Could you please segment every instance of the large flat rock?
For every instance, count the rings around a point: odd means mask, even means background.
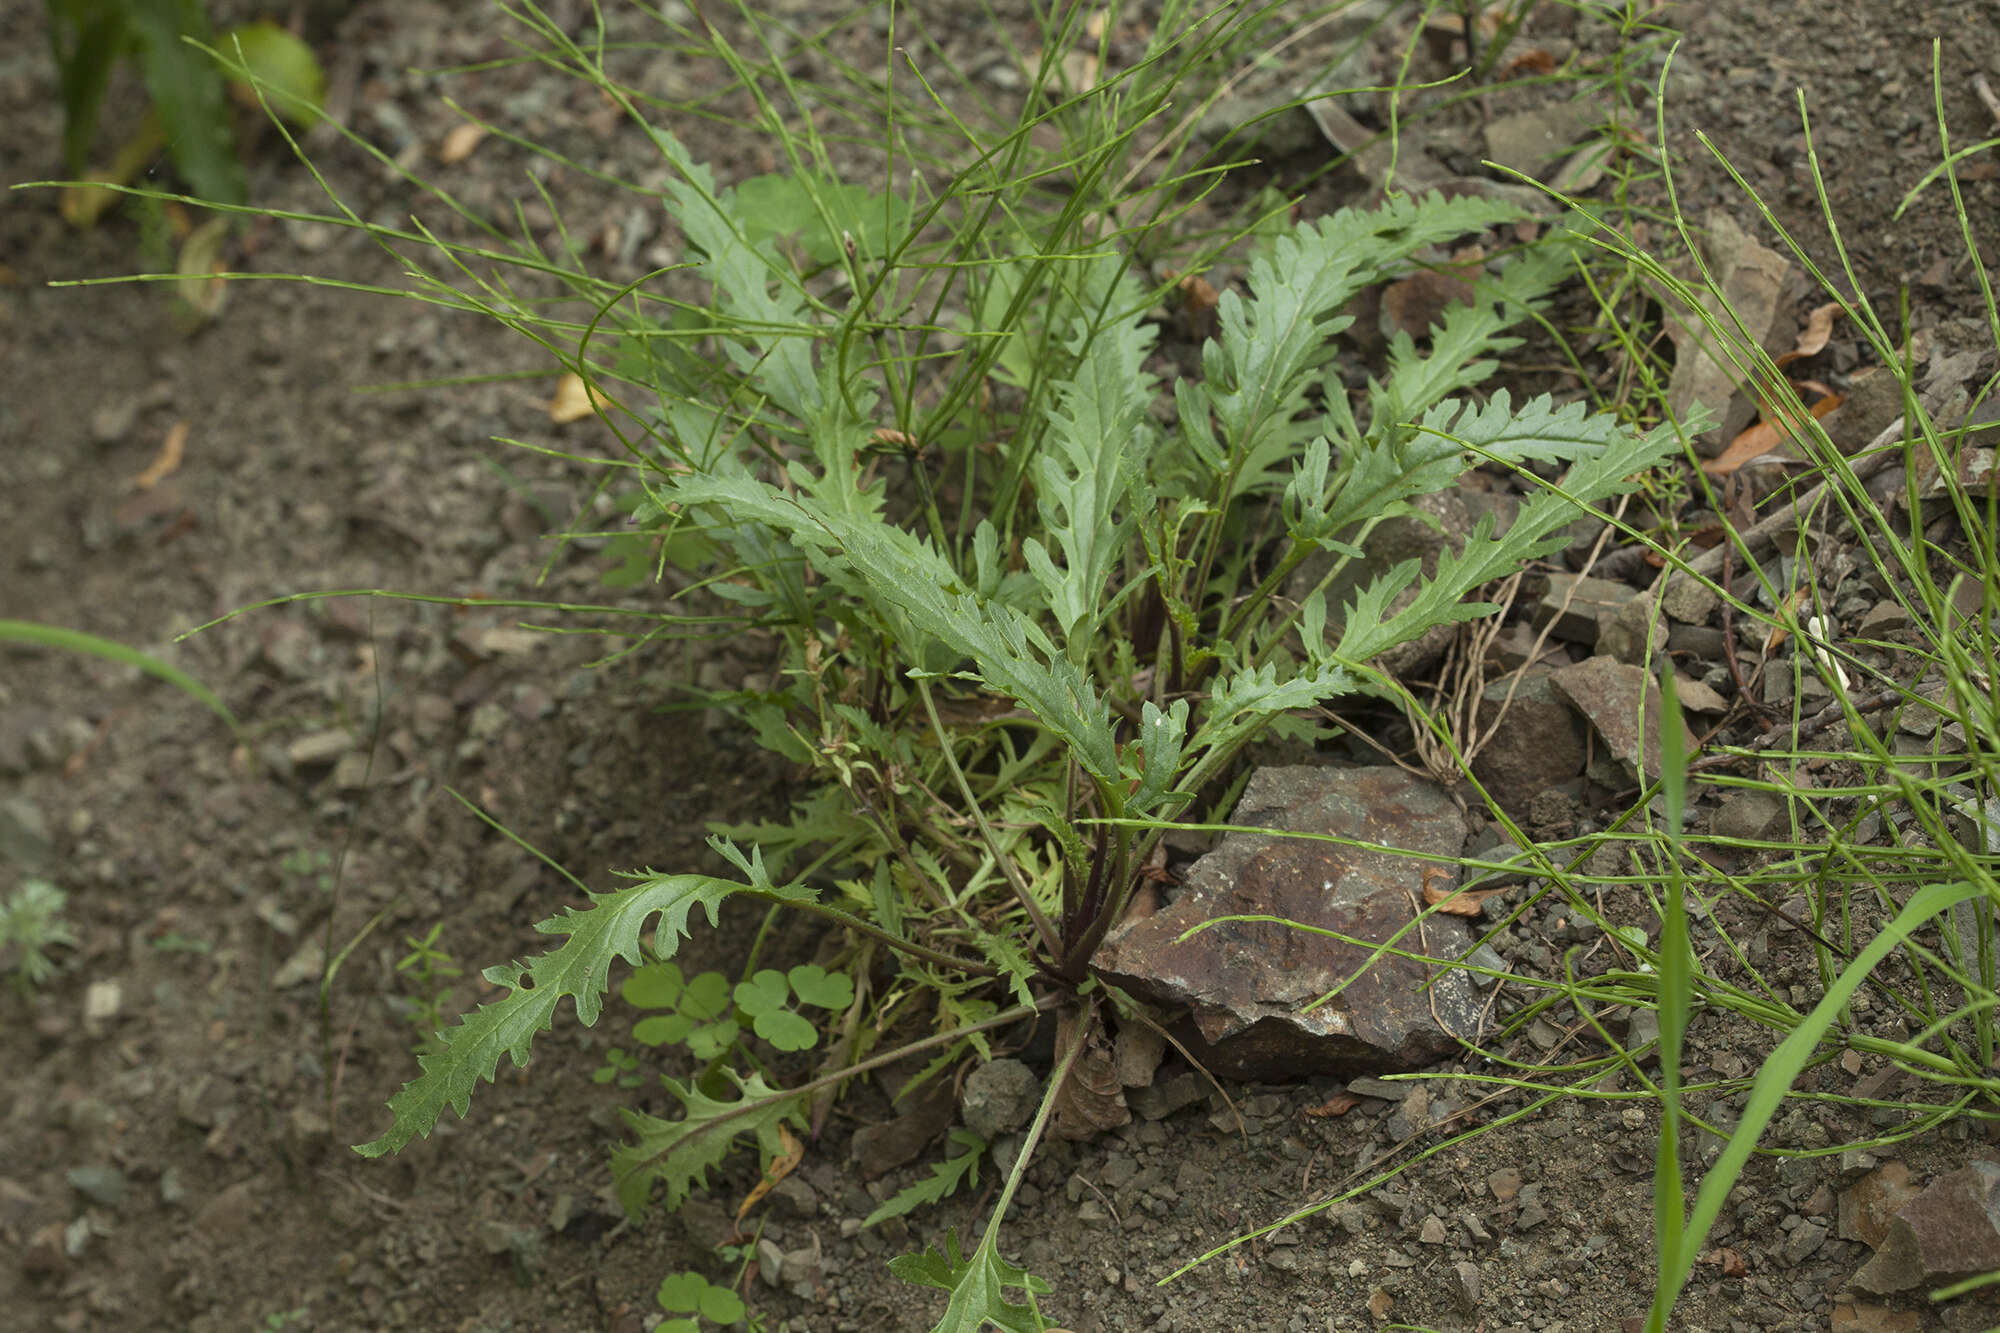
[[[1457,885],[1457,868],[1366,846],[1235,832],[1194,865],[1179,896],[1153,915],[1114,929],[1094,960],[1105,979],[1169,1010],[1189,1010],[1202,1061],[1217,1074],[1265,1080],[1414,1069],[1457,1051],[1454,1034],[1472,1035],[1479,1001],[1469,975],[1387,953],[1367,963],[1372,946],[1397,936],[1401,951],[1447,961],[1469,950],[1473,939],[1461,919],[1434,913],[1412,926],[1426,887],[1449,890]],[[1302,766],[1260,769],[1252,776],[1230,822],[1310,833],[1441,856],[1458,856],[1466,836],[1462,814],[1443,788],[1393,767],[1349,768]],[[1267,915],[1299,922],[1342,938],[1267,922],[1228,922],[1181,941],[1180,935],[1204,921],[1228,915]],[[1304,1008],[1336,988],[1337,996],[1308,1013]]]

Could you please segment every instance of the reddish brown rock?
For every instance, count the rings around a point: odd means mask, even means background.
[[[1941,1176],[1897,1213],[1874,1256],[1853,1278],[1854,1287],[1876,1294],[1885,1294],[2000,1269],[2000,1164],[1975,1162]]]
[[[1458,1049],[1453,1033],[1472,1034],[1478,1006],[1468,974],[1385,953],[1369,961],[1374,945],[1391,940],[1404,953],[1449,960],[1469,950],[1473,941],[1462,920],[1434,914],[1413,926],[1413,903],[1423,903],[1425,889],[1456,888],[1456,869],[1394,852],[1260,834],[1232,834],[1193,867],[1179,896],[1151,916],[1115,929],[1097,955],[1096,968],[1107,980],[1164,1008],[1190,1012],[1202,1059],[1216,1073],[1242,1078],[1274,1079],[1416,1068]],[[1319,834],[1444,857],[1459,855],[1464,839],[1463,816],[1444,789],[1395,768],[1288,767],[1258,770],[1248,785],[1230,822]],[[1313,928],[1235,920],[1180,939],[1203,921],[1233,915],[1280,917]],[[1311,1003],[1336,990],[1332,1001],[1304,1013]]]

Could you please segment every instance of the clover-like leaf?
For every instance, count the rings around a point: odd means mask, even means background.
[[[711,971],[699,974],[689,982],[679,1006],[682,1012],[702,1021],[715,1019],[725,1014],[731,1005],[730,987],[727,979],[722,973]]]
[[[670,1274],[661,1280],[656,1297],[657,1302],[662,1309],[674,1313],[693,1313],[700,1310],[703,1295],[710,1285],[700,1274],[691,1271]]]
[[[784,974],[774,969],[762,969],[748,979],[736,985],[733,993],[737,1005],[754,1018],[775,1009],[783,1008],[789,1001],[790,987]]]
[[[779,1009],[755,1016],[754,1028],[758,1036],[781,1051],[800,1051],[809,1049],[816,1044],[818,1034],[812,1023],[789,1009]]]
[[[742,1320],[747,1312],[745,1304],[731,1288],[711,1284],[699,1274],[691,1271],[671,1274],[662,1280],[655,1299],[661,1308],[673,1314],[695,1314],[720,1325],[730,1325]],[[667,1327],[674,1323],[684,1323],[691,1330],[697,1327],[696,1320],[669,1321],[659,1327]]]
[[[729,1288],[709,1285],[701,1298],[700,1312],[704,1317],[719,1325],[730,1325],[742,1320],[747,1312],[746,1304]]]
[[[686,1041],[697,1026],[697,1020],[683,1012],[645,1018],[635,1024],[632,1033],[634,1040],[648,1046],[672,1045]]]
[[[637,969],[621,984],[620,995],[625,1002],[643,1010],[675,1007],[686,987],[680,967],[672,962],[648,963]]]
[[[787,975],[793,992],[801,1002],[830,1010],[844,1009],[852,1003],[854,992],[852,979],[843,973],[828,973],[825,969],[813,964],[805,964],[791,968]]]
[[[726,1052],[736,1044],[740,1031],[739,1025],[732,1019],[725,1019],[698,1027],[684,1038],[689,1053],[701,1060],[711,1060]]]

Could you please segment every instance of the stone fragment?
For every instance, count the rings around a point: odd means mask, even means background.
[[[1660,618],[1655,599],[1650,594],[1638,594],[1600,618],[1596,651],[1625,663],[1643,666],[1652,660],[1663,647],[1666,629]]]
[[[52,863],[54,847],[46,820],[38,806],[26,795],[0,799],[0,862],[10,863],[31,874],[47,870]]]
[[[1452,1033],[1472,1033],[1479,999],[1467,975],[1372,949],[1393,938],[1409,953],[1448,959],[1468,951],[1472,941],[1462,921],[1434,914],[1412,929],[1410,903],[1457,887],[1456,873],[1434,862],[1336,843],[1232,833],[1191,868],[1181,894],[1159,912],[1115,929],[1096,955],[1095,968],[1107,980],[1172,1011],[1191,1011],[1198,1056],[1209,1070],[1232,1077],[1272,1079],[1416,1068],[1459,1047]],[[1322,834],[1447,858],[1459,856],[1465,837],[1463,818],[1446,790],[1395,768],[1300,767],[1265,768],[1254,773],[1230,822]],[[1179,938],[1200,923],[1233,915],[1271,916],[1315,928],[1235,920]],[[1332,1001],[1304,1011],[1335,990]]]
[[[1207,1091],[1207,1083],[1192,1070],[1183,1070],[1162,1078],[1155,1078],[1153,1084],[1127,1091],[1127,1101],[1132,1110],[1149,1122],[1162,1120],[1186,1108],[1202,1101]]]
[[[1720,595],[1707,585],[1691,578],[1682,576],[1670,578],[1661,594],[1661,607],[1669,619],[1690,626],[1705,626],[1720,604]]]
[[[1786,823],[1786,802],[1771,792],[1755,790],[1738,790],[1725,796],[1711,823],[1711,830],[1716,836],[1749,840],[1761,840],[1773,836]]]
[[[284,754],[291,764],[300,768],[313,768],[331,765],[353,748],[353,736],[343,728],[312,733],[295,739],[286,746]]]
[[[1476,717],[1481,734],[1499,722],[1490,739],[1476,752],[1472,767],[1475,776],[1512,816],[1521,817],[1536,794],[1582,774],[1587,760],[1587,730],[1565,696],[1555,689],[1548,670],[1532,669],[1516,680],[1508,675],[1486,686]]]
[[[1704,217],[1708,268],[1720,293],[1702,289],[1697,299],[1703,313],[1691,312],[1671,297],[1667,328],[1675,346],[1675,364],[1668,390],[1668,412],[1677,422],[1705,409],[1713,425],[1698,438],[1698,448],[1704,457],[1714,457],[1749,424],[1757,409],[1753,396],[1741,391],[1734,362],[1714,330],[1729,330],[1732,338],[1743,335],[1774,354],[1790,336],[1785,328],[1790,267],[1785,257],[1752,239],[1725,210],[1716,207]]]
[[[1660,771],[1660,720],[1665,702],[1658,686],[1642,668],[1595,656],[1585,662],[1551,673],[1555,684],[1587,718],[1615,757],[1642,770],[1647,780],[1657,779]],[[1695,747],[1691,733],[1684,738],[1688,753]],[[1643,736],[1641,730],[1642,700],[1644,720]]]
[[[1485,128],[1488,159],[1529,177],[1552,181],[1571,154],[1592,132],[1592,126],[1602,119],[1600,111],[1587,100],[1561,100],[1528,110],[1494,117]]]
[[[1870,1303],[1842,1300],[1835,1303],[1830,1324],[1831,1333],[1917,1333],[1923,1326],[1922,1316],[1914,1311],[1900,1312]]]
[[[990,1061],[973,1070],[966,1078],[960,1102],[960,1112],[967,1129],[990,1142],[1021,1127],[1035,1112],[1041,1096],[1041,1080],[1030,1067],[1018,1060],[1003,1058]]]
[[[864,1181],[872,1180],[917,1158],[952,1122],[958,1106],[948,1081],[934,1076],[914,1089],[906,1090],[895,1104],[896,1116],[884,1123],[867,1126],[853,1134],[850,1151]],[[883,1082],[892,1089],[899,1089],[918,1069],[893,1071]]]
[[[327,654],[314,631],[296,617],[283,616],[262,621],[257,632],[258,649],[253,665],[285,680],[294,682],[308,680],[325,667]]]
[[[84,996],[84,1022],[87,1030],[96,1034],[122,1011],[122,986],[116,978],[90,982]]]
[[[1900,1210],[1891,1221],[1875,1254],[1853,1277],[1852,1286],[1874,1294],[1888,1294],[2000,1269],[2000,1164],[1980,1161],[1942,1175]]]
[[[109,446],[121,442],[130,431],[143,404],[138,396],[128,396],[99,405],[91,414],[90,424],[93,441],[100,446]]]
[[[1497,636],[1489,650],[1489,660],[1497,660],[1504,669],[1512,672],[1531,660],[1552,667],[1570,664],[1571,660],[1562,644],[1551,635],[1545,638],[1530,624],[1518,621],[1509,625]]]
[[[502,626],[486,629],[478,636],[478,647],[484,654],[492,656],[524,656],[535,652],[551,641],[548,634],[523,628]]]
[[[1597,642],[1602,621],[1636,596],[1635,590],[1623,583],[1587,576],[1556,573],[1548,576],[1548,588],[1534,609],[1532,622],[1537,631],[1554,621],[1553,636],[1574,643],[1593,645]]]
[[[1676,689],[1679,700],[1685,711],[1704,714],[1714,714],[1726,712],[1729,706],[1728,701],[1720,693],[1703,682],[1684,677],[1676,676]]]
[[[1902,388],[1893,373],[1885,367],[1863,367],[1853,375],[1842,403],[1820,421],[1829,439],[1843,455],[1853,455],[1867,446],[1886,428],[1901,417],[1905,407]]]
[[[306,982],[319,980],[324,970],[325,955],[323,942],[315,936],[297,949],[272,975],[271,985],[274,990],[284,990]]]
[[[128,1191],[128,1182],[124,1173],[113,1166],[88,1164],[72,1168],[65,1173],[65,1178],[71,1187],[91,1202],[104,1207],[114,1208],[122,1203]]]
[[[1907,626],[1910,620],[1909,612],[1898,602],[1886,599],[1874,604],[1860,619],[1856,626],[1856,636],[1864,638],[1883,638]]]
[[[11,1179],[0,1177],[0,1232],[16,1232],[26,1229],[38,1207],[37,1197],[30,1189]]]
[[[1459,1261],[1452,1266],[1451,1291],[1461,1309],[1467,1313],[1475,1312],[1479,1308],[1482,1287],[1480,1271],[1476,1264],[1469,1261]]]
[[[1828,1235],[1828,1227],[1816,1221],[1804,1220],[1788,1234],[1782,1247],[1783,1257],[1788,1265],[1795,1267],[1801,1264],[1822,1246]]]
[[[227,1187],[208,1200],[195,1214],[193,1223],[194,1231],[214,1243],[232,1241],[247,1231],[254,1219],[257,1206],[255,1192],[255,1177]]]
[[[784,1272],[784,1253],[774,1241],[766,1237],[757,1241],[756,1250],[760,1278],[773,1288],[781,1288]]]

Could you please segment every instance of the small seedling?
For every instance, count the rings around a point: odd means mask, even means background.
[[[66,904],[66,894],[52,882],[30,877],[0,906],[0,967],[4,967],[25,995],[53,975],[55,965],[47,951],[54,946],[75,946],[76,937],[60,916]]]
[[[436,1034],[443,1023],[442,1009],[452,981],[463,974],[450,955],[435,946],[441,927],[440,923],[434,925],[422,940],[407,935],[404,942],[413,950],[396,964],[396,970],[413,985],[408,996],[408,1019],[422,1034],[412,1049],[420,1054],[437,1048],[438,1040]]]
[[[661,1282],[656,1295],[657,1303],[670,1316],[657,1327],[660,1333],[701,1333],[705,1321],[712,1325],[725,1327],[743,1321],[748,1313],[745,1303],[731,1288],[712,1285],[700,1274],[690,1271],[668,1274]]]
[[[627,1052],[622,1048],[614,1046],[607,1051],[605,1063],[592,1073],[593,1081],[599,1084],[607,1084],[615,1081],[620,1088],[630,1090],[638,1087],[645,1081],[639,1073],[639,1061],[636,1056]]]
[[[299,883],[310,883],[319,894],[329,893],[333,885],[333,856],[322,849],[294,848],[279,861],[279,869],[289,880]]]

